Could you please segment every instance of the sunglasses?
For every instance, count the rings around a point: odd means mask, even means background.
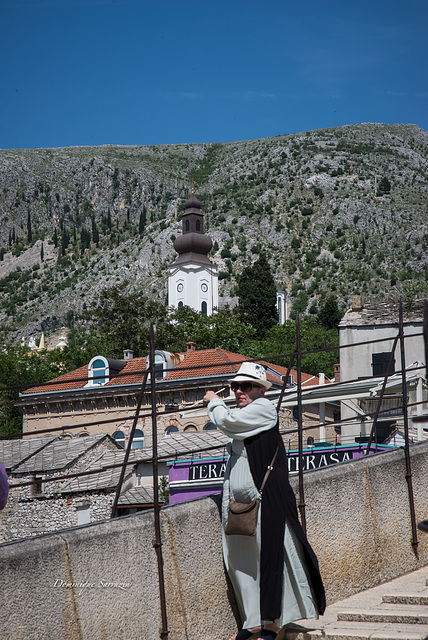
[[[260,385],[254,385],[253,383],[249,382],[232,382],[231,385],[231,390],[235,392],[236,391],[240,388],[243,393],[246,393],[252,390],[253,387],[256,387]]]

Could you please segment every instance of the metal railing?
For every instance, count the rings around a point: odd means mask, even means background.
[[[394,338],[386,338],[303,352],[301,346],[299,316],[296,320],[296,339],[294,352],[255,360],[272,361],[287,358],[289,362],[281,389],[277,394],[277,411],[280,415],[283,401],[292,391],[296,397],[296,428],[280,428],[285,443],[296,443],[298,451],[299,498],[298,505],[302,526],[306,530],[305,494],[304,489],[303,434],[327,428],[337,430],[355,422],[355,416],[347,419],[317,421],[313,424],[304,424],[303,398],[306,390],[302,384],[302,356],[310,353],[369,345],[394,341],[388,365],[379,394],[375,400],[367,403],[365,408],[374,410],[365,412],[361,409],[359,419],[372,419],[372,425],[365,449],[365,456],[369,453],[380,417],[392,410],[384,405],[386,389],[391,376],[401,374],[401,393],[393,399],[395,408],[401,411],[403,417],[406,472],[405,477],[407,482],[412,536],[411,544],[416,556],[418,544],[415,508],[412,483],[408,409],[425,403],[421,401],[409,403],[407,389],[407,375],[418,370],[422,377],[428,357],[428,302],[425,300],[423,329],[421,333],[404,336],[403,306],[400,302],[397,332]],[[221,444],[184,451],[176,451],[175,455],[158,455],[158,437],[157,418],[171,411],[160,411],[157,404],[157,383],[155,375],[154,329],[150,326],[150,339],[149,367],[132,375],[143,375],[137,394],[136,407],[123,461],[76,473],[61,474],[60,477],[44,478],[42,482],[51,482],[87,476],[113,469],[121,469],[111,510],[111,518],[118,516],[118,505],[127,468],[138,463],[135,459],[130,460],[130,454],[139,417],[150,417],[152,425],[152,455],[145,458],[144,462],[151,463],[153,468],[154,521],[155,539],[153,544],[157,557],[162,623],[160,638],[168,637],[166,603],[161,538],[158,466],[160,461],[203,452],[214,451],[225,446]],[[405,354],[405,341],[420,335],[424,336],[425,356],[425,366],[406,369]],[[30,432],[0,436],[0,439],[7,439],[67,431],[95,425],[94,421],[75,425],[63,424],[59,427],[48,428]],[[392,372],[393,354],[400,348],[401,370]],[[250,359],[244,358],[239,362],[228,362],[223,365],[229,369],[226,380],[231,378],[230,368],[237,370],[240,364]],[[34,484],[39,480],[11,483],[11,488],[18,489]],[[118,418],[96,421],[96,426],[117,424]],[[289,382],[294,361],[296,362],[295,385],[291,388]],[[193,378],[199,367],[181,367]],[[50,382],[34,385],[30,388],[41,388],[49,391]],[[427,416],[419,415],[412,420],[422,422],[428,420]],[[194,410],[194,406],[179,410],[182,414]],[[150,397],[149,406],[144,403],[145,411],[141,410],[148,393]],[[130,374],[120,373],[115,376],[118,381]],[[328,384],[330,389],[339,388],[341,383]],[[379,380],[379,376],[366,377],[366,381]],[[17,387],[2,387],[0,391],[17,389]],[[345,383],[361,382],[360,378]],[[203,364],[204,371],[210,366]],[[18,388],[30,389],[27,385]],[[336,431],[335,446],[338,439]],[[291,441],[290,436],[296,437]]]

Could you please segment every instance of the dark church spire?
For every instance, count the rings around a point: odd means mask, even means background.
[[[179,255],[174,265],[181,264],[185,262],[194,262],[206,264],[211,264],[207,256],[213,245],[211,238],[204,234],[203,227],[204,215],[201,211],[201,204],[193,193],[185,204],[185,210],[182,220],[182,235],[175,240],[174,244],[174,248]]]

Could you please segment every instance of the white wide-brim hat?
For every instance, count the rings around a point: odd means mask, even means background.
[[[265,388],[268,389],[271,387],[272,383],[267,380],[265,368],[260,364],[252,362],[244,362],[241,366],[237,374],[232,381],[235,382],[252,382]]]

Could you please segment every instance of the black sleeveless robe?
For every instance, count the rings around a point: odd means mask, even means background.
[[[319,614],[323,615],[326,605],[325,592],[316,556],[307,539],[299,521],[295,496],[288,479],[288,465],[284,445],[279,432],[279,422],[275,427],[244,440],[252,476],[256,486],[259,490],[268,467],[271,463],[278,445],[278,453],[273,468],[268,478],[262,495],[261,524],[260,592],[260,602],[261,620],[274,621],[280,617],[282,600],[284,561],[284,543],[285,521],[289,523],[302,545],[305,559]]]

